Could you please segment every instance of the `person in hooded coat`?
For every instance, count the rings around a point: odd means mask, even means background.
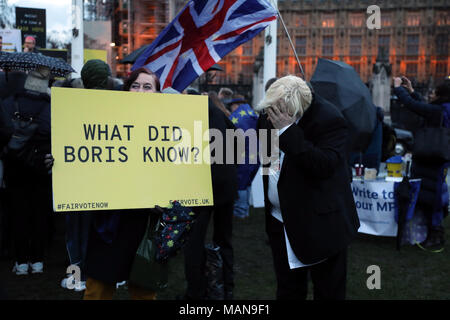
[[[43,273],[44,253],[48,230],[48,217],[52,210],[51,176],[44,162],[46,155],[50,153],[51,148],[50,139],[50,100],[48,84],[50,74],[50,70],[46,68],[40,68],[28,73],[23,89],[10,96],[1,102],[0,111],[0,131],[1,151],[5,169],[4,178],[10,204],[13,241],[15,264],[13,271],[18,275],[26,275],[30,272],[35,273]],[[19,120],[18,115],[23,120],[35,125],[35,130],[28,130],[28,132],[20,132],[14,128],[13,121]],[[26,141],[21,148],[16,150],[12,146],[19,140]]]

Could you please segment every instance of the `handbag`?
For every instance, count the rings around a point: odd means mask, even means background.
[[[129,283],[148,290],[154,292],[160,291],[164,289],[168,286],[168,267],[167,263],[161,263],[156,261],[156,253],[155,236],[160,225],[159,216],[157,219],[150,214],[145,234],[138,248],[132,266],[130,274]]]
[[[195,222],[195,213],[188,207],[183,206],[177,201],[172,201],[169,208],[165,208],[161,218],[160,227],[155,238],[155,242],[157,247],[156,260],[160,262],[166,261],[171,257],[175,256],[184,246],[188,239],[192,224]]]
[[[450,128],[443,127],[443,114],[441,114],[441,123],[440,127],[429,127],[420,129],[415,133],[413,149],[413,153],[416,157],[425,158],[436,158],[440,159],[444,161],[450,161]]]

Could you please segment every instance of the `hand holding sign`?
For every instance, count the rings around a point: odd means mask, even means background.
[[[54,163],[54,159],[52,155],[50,154],[46,154],[44,158],[44,163],[45,167],[49,170],[49,175],[51,172],[51,168],[52,168]]]
[[[209,134],[195,134],[195,123],[200,123],[208,131],[208,112],[207,97],[188,95],[153,94],[65,88],[52,88],[52,153],[46,159],[46,165],[53,166],[53,194],[55,211],[77,211],[101,209],[123,209],[165,207],[173,200],[184,201],[193,199],[200,205],[212,205],[212,198],[211,172],[209,163],[202,161],[201,153],[209,155]],[[55,163],[52,155],[57,159]]]

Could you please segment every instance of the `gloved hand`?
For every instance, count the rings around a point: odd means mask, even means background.
[[[52,168],[54,163],[54,159],[52,155],[50,154],[46,154],[44,158],[44,164],[46,169],[48,169],[48,174],[51,174],[52,172]]]

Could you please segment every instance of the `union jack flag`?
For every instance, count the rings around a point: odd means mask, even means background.
[[[175,18],[161,33],[157,38],[138,58],[132,68],[134,70],[144,66],[157,74],[160,79],[162,89],[170,87],[181,92],[198,77],[219,61],[227,54],[243,43],[251,39],[264,29],[271,21],[276,19],[276,11],[267,0],[191,0]]]

